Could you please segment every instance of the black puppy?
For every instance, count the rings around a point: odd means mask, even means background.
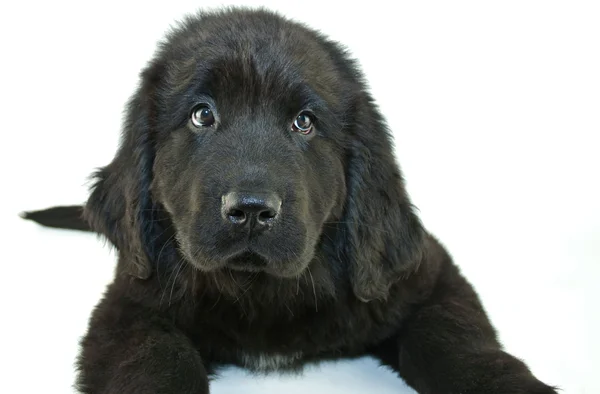
[[[314,31],[267,11],[232,9],[190,17],[169,34],[141,76],[141,84],[129,104],[121,147],[111,164],[100,170],[83,214],[86,225],[78,218],[80,206],[31,214],[30,218],[52,226],[89,229],[106,236],[120,252],[116,276],[93,314],[80,356],[78,386],[83,393],[207,393],[210,374],[221,365],[233,364],[258,371],[298,369],[307,362],[372,355],[388,365],[420,393],[555,394],[555,390],[536,379],[522,362],[503,351],[475,292],[460,273],[443,247],[423,228],[404,189],[401,173],[394,160],[390,134],[355,64],[339,46]]]

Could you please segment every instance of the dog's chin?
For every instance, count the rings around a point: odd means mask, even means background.
[[[230,270],[234,271],[255,273],[260,272],[278,278],[295,278],[301,275],[308,265],[308,261],[288,261],[284,262],[275,260],[271,260],[261,254],[247,250],[226,260],[224,267]]]
[[[282,262],[269,260],[268,258],[250,250],[246,250],[238,254],[221,259],[199,258],[192,259],[188,257],[187,260],[197,269],[202,272],[213,272],[221,270],[228,270],[243,273],[264,273],[271,276],[282,279],[289,278],[295,278],[301,275],[305,270],[309,264],[310,260],[304,261],[292,261]]]
[[[259,254],[253,252],[248,250],[238,254],[226,260],[225,266],[232,270],[250,272],[263,272],[269,266],[269,261],[264,257]]]
[[[268,267],[263,271],[267,274],[274,277],[282,279],[293,279],[301,276],[308,266],[308,263],[296,263],[288,265],[284,267]]]

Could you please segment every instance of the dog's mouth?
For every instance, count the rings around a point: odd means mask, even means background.
[[[302,273],[312,260],[316,251],[315,246],[301,234],[295,237],[288,236],[285,244],[277,238],[264,236],[253,239],[241,239],[223,234],[217,234],[210,237],[200,237],[196,234],[188,235],[182,232],[181,236],[177,237],[178,246],[184,257],[196,268],[202,272],[214,272],[219,270],[252,273],[261,273],[280,278],[295,278]]]
[[[242,252],[235,255],[227,260],[226,266],[231,269],[236,270],[242,271],[253,272],[264,271],[268,264],[267,259],[259,254],[251,250],[247,249]]]

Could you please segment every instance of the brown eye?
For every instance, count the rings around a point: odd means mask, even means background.
[[[210,127],[215,123],[215,119],[213,111],[205,103],[194,108],[191,115],[191,120],[193,125],[198,128],[205,127]]]
[[[297,117],[294,122],[292,126],[292,130],[304,134],[308,134],[312,132],[313,126],[313,120],[311,115],[307,112],[301,112]]]

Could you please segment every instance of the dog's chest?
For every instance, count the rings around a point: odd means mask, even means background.
[[[242,352],[240,355],[241,364],[247,369],[258,372],[269,372],[288,369],[293,367],[302,357],[302,353],[299,352],[287,354],[269,353],[248,353]]]

